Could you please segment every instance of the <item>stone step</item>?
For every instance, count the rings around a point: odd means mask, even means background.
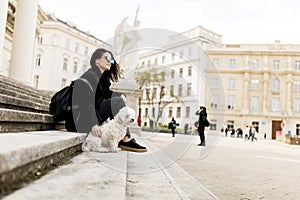
[[[37,131],[33,132],[9,133],[0,135],[0,198],[12,190],[22,186],[22,184],[30,179],[33,179],[41,175],[48,169],[64,163],[81,151],[81,145],[85,138],[85,134],[72,133],[63,131]]]
[[[175,163],[173,158],[169,156],[167,152],[157,148],[156,145],[146,138],[139,138],[135,136],[139,143],[147,146],[149,151],[145,153],[122,152],[116,153],[107,153],[85,152],[73,158],[71,162],[52,171],[40,179],[21,189],[5,197],[4,200],[34,199],[52,199],[109,199],[128,199],[132,200],[141,199],[162,199],[166,200],[189,199],[218,199],[209,191],[179,166]],[[180,143],[175,143],[171,149],[178,145]],[[160,142],[166,142],[164,139]]]
[[[49,102],[43,101],[34,101],[24,97],[14,97],[9,95],[1,94],[0,95],[0,108],[5,108],[17,110],[27,111],[31,111],[43,113],[49,113]]]
[[[39,113],[27,111],[23,111],[15,110],[10,109],[0,108],[0,133],[11,132],[20,132],[29,131],[40,130],[44,130],[63,129],[64,127],[62,123],[56,124],[53,122],[53,118],[52,115],[43,113]]]
[[[25,85],[23,83],[13,79],[0,75],[0,88],[8,91],[14,91],[18,94],[20,95],[20,94],[29,96],[34,97],[34,98],[48,101],[51,98],[52,94],[51,92],[50,92],[39,90],[33,87]],[[3,93],[3,90],[0,93],[4,94]]]

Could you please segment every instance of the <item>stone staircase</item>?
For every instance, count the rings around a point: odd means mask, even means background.
[[[85,138],[84,134],[69,133],[63,130],[65,124],[55,124],[52,117],[49,113],[49,104],[52,93],[41,91],[6,77],[0,75],[0,198],[8,193],[21,187],[25,184],[39,177],[39,175],[57,166],[66,162],[81,152],[81,145]]]
[[[218,199],[215,196],[174,162],[166,152],[160,151],[152,141],[145,135],[149,132],[142,132],[138,129],[132,128],[132,132],[138,133],[133,136],[143,145],[148,147],[148,153],[140,153],[127,152],[111,153],[81,152],[81,146],[87,134],[73,133],[58,129],[62,127],[54,124],[52,118],[48,113],[48,107],[51,94],[26,86],[0,75],[0,197],[6,200],[43,199],[130,199],[212,199]],[[172,146],[177,149],[184,140],[178,134],[179,141]],[[162,143],[166,142],[158,138]]]
[[[49,106],[50,99],[52,95],[51,93],[38,90],[32,87],[24,85],[23,84],[6,77],[0,75],[0,133],[11,132],[35,131],[38,130],[48,130],[59,129],[63,127],[62,124],[57,125],[53,123],[53,119],[48,110]]]

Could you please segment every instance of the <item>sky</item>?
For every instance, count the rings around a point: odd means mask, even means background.
[[[58,18],[64,21],[69,21],[75,24],[81,30],[86,31],[98,38],[105,41],[113,37],[116,28],[126,16],[128,18],[128,22],[131,26],[134,21],[137,9],[139,7],[138,15],[137,17],[141,22],[140,28],[151,28],[169,30],[174,31],[179,33],[199,26],[199,25],[216,33],[222,35],[222,42],[225,44],[269,44],[277,40],[284,44],[300,44],[300,27],[299,23],[300,17],[300,0],[105,0],[39,0],[40,7],[46,12],[52,13]]]

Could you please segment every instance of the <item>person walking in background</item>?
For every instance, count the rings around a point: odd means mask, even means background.
[[[250,129],[248,125],[246,125],[246,127],[244,131],[245,133],[245,142],[248,138],[249,141]]]
[[[137,119],[138,126],[141,126],[142,120],[141,121],[141,116],[139,115]]]
[[[175,137],[175,131],[177,124],[176,125],[176,121],[173,116],[172,119],[170,123],[172,132],[172,137]]]
[[[253,141],[255,139],[257,142],[257,137],[256,139],[255,134],[257,134],[256,129],[252,126],[250,127],[251,135],[251,141]]]
[[[199,115],[198,131],[200,138],[200,144],[197,145],[199,146],[205,146],[205,138],[204,131],[207,119],[207,115],[206,108],[204,106],[200,106],[200,110],[198,110],[195,114],[195,115]]]

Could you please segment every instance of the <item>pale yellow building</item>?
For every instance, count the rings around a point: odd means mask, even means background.
[[[213,113],[214,109],[223,110],[221,113],[225,113],[225,121],[217,123],[219,129],[227,127],[236,129],[240,127],[244,129],[246,125],[254,125],[261,136],[265,134],[267,138],[276,139],[280,139],[280,130],[284,134],[290,133],[293,135],[300,134],[300,45],[282,44],[277,40],[273,44],[224,44],[218,47],[212,46],[207,46],[207,52],[214,65],[215,69],[207,69],[206,74],[218,72],[221,80],[211,78],[210,83],[210,87],[206,91],[206,99],[208,111]],[[219,96],[223,89],[225,98]]]

